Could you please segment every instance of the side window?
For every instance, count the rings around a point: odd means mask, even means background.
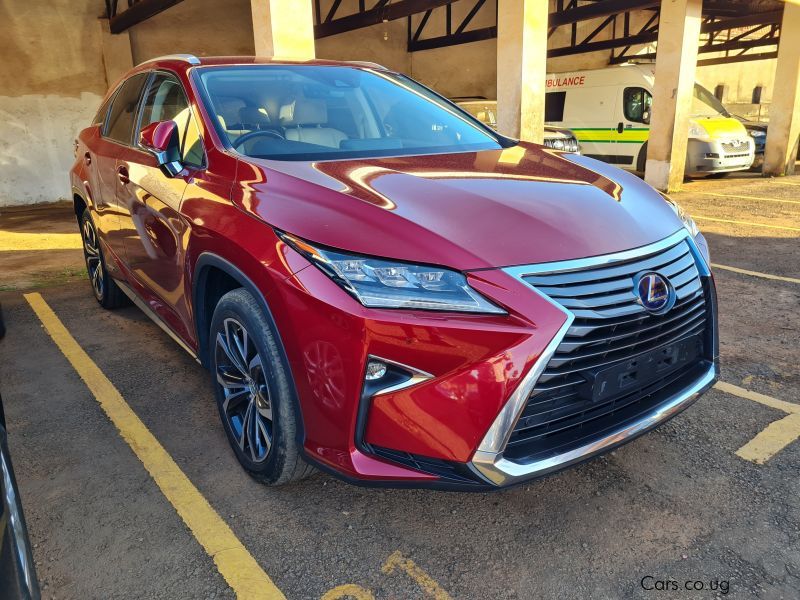
[[[649,118],[646,118],[646,114],[649,115],[651,111],[652,99],[651,94],[642,88],[637,87],[633,88],[625,88],[623,94],[623,109],[625,118],[630,121],[642,123],[649,122]]]
[[[173,120],[178,127],[181,156],[184,163],[194,166],[202,166],[204,162],[204,154],[198,127],[192,115],[186,96],[180,83],[174,76],[163,73],[157,73],[150,85],[145,97],[140,124],[140,129],[154,122]]]
[[[563,121],[564,109],[566,94],[565,90],[558,92],[549,92],[545,94],[545,122],[559,122]]]
[[[101,106],[98,110],[92,122],[92,125],[98,125],[102,126],[105,122],[111,104],[114,97],[113,93]]]
[[[126,80],[114,97],[105,129],[104,135],[109,138],[125,144],[131,144],[135,120],[136,109],[139,101],[143,85],[149,73],[139,73]]]

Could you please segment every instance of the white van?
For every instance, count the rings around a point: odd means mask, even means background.
[[[643,172],[646,158],[654,78],[654,64],[627,64],[594,70],[547,74],[546,86],[545,122],[549,125],[568,128],[574,132],[585,155],[602,160],[628,170]],[[754,160],[754,144],[741,122],[731,116],[714,96],[699,84],[695,84],[688,135],[686,175],[717,174],[748,169]]]

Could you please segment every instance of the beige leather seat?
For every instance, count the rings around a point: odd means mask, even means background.
[[[323,100],[298,98],[291,103],[282,106],[279,115],[281,124],[285,129],[286,140],[299,141],[338,149],[341,141],[347,139],[347,135],[340,130],[326,126],[328,121],[327,106]]]

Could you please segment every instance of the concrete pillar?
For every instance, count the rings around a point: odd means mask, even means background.
[[[251,6],[256,56],[287,58],[305,60],[315,58],[312,6],[312,0],[251,0]]]
[[[498,30],[497,47],[497,74],[498,130],[504,134],[522,139],[541,143],[543,136],[547,42],[548,0],[498,0],[497,26]]]
[[[679,189],[683,181],[688,138],[688,130],[695,78],[701,21],[702,0],[662,0],[660,10],[653,102],[645,172],[645,180],[659,190],[672,192]]]
[[[120,77],[134,66],[130,38],[128,30],[118,34],[111,34],[109,24],[109,20],[105,18],[100,18],[99,22],[101,30],[101,48],[107,87],[112,86]]]
[[[782,6],[784,11],[781,28],[775,79],[763,168],[763,175],[775,175],[794,174],[800,134],[800,5],[787,2]]]

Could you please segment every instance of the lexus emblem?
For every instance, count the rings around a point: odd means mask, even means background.
[[[633,291],[638,303],[642,305],[648,312],[659,314],[667,312],[674,305],[675,299],[675,293],[673,288],[669,281],[661,275],[655,272],[643,272],[635,277]]]

